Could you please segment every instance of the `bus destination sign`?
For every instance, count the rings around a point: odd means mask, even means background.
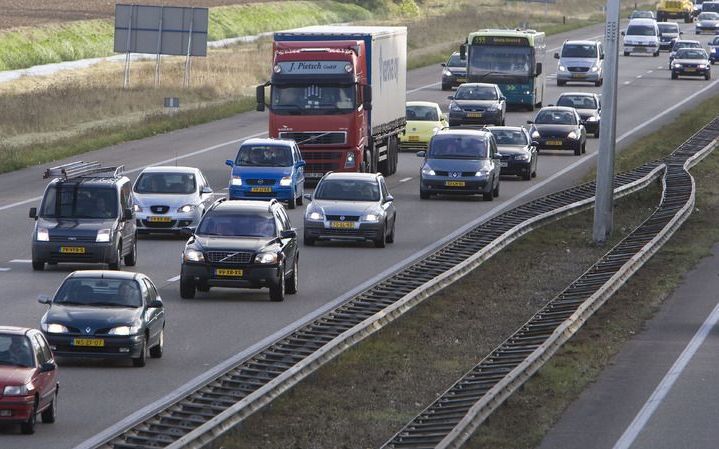
[[[515,46],[529,46],[529,40],[525,37],[499,36],[474,36],[472,43],[474,45],[492,45]]]

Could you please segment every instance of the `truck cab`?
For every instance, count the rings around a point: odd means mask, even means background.
[[[683,19],[685,23],[691,23],[695,14],[695,8],[692,0],[660,0],[656,7],[657,15],[656,20],[659,22],[664,22],[668,19]]]

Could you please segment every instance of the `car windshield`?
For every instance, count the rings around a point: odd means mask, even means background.
[[[460,54],[458,53],[454,53],[450,58],[447,63],[448,68],[449,67],[457,67],[457,68],[466,66],[466,60],[464,60],[460,59]]]
[[[249,213],[213,213],[205,216],[198,227],[196,234],[202,236],[246,237],[276,237],[276,224],[273,216],[269,214]]]
[[[684,41],[684,42],[680,41],[676,42],[673,48],[674,51],[676,51],[683,48],[702,48],[700,44],[697,42],[688,42]]]
[[[291,150],[288,146],[264,145],[242,145],[238,152],[235,164],[241,166],[285,167],[291,166],[293,162]]]
[[[23,335],[0,334],[0,365],[7,365],[25,367],[34,367],[35,365],[32,349],[29,341],[27,337]]]
[[[272,108],[273,112],[292,114],[306,114],[310,113],[323,114],[335,114],[352,112],[355,105],[355,85],[332,85],[312,84],[310,85],[272,85]]]
[[[596,45],[592,44],[565,44],[562,49],[561,57],[570,58],[597,58],[597,49]]]
[[[552,111],[547,110],[541,111],[537,114],[535,121],[536,124],[547,124],[570,125],[575,125],[576,123],[575,117],[573,113],[567,111],[551,110]]]
[[[53,299],[53,304],[98,307],[114,307],[137,308],[142,306],[141,292],[138,282],[133,279],[82,278],[69,278],[62,285]]]
[[[719,20],[719,13],[713,12],[703,12],[698,16],[698,20]]]
[[[654,18],[653,12],[649,11],[634,11],[631,15],[630,19],[639,18],[650,18],[648,19]]]
[[[490,129],[495,138],[497,145],[524,145],[528,144],[526,135],[523,131],[519,130],[507,129]]]
[[[497,93],[494,87],[484,86],[460,86],[453,97],[458,100],[497,100]]]
[[[190,194],[196,192],[196,182],[194,173],[159,173],[147,172],[140,175],[134,186],[134,192],[141,194]]]
[[[678,25],[674,24],[667,23],[663,24],[658,24],[659,30],[661,34],[669,34],[671,33],[678,34],[679,30]]]
[[[379,183],[375,180],[357,179],[326,179],[319,184],[314,195],[314,199],[325,200],[352,201],[379,201],[380,197]]]
[[[706,59],[707,57],[706,53],[700,49],[682,49],[677,52],[675,57],[677,60],[682,59]]]
[[[435,135],[430,142],[429,147],[428,157],[435,159],[485,159],[487,156],[487,143],[486,139],[480,137],[468,135],[449,135]]]
[[[118,217],[117,191],[113,188],[98,188],[86,187],[78,183],[62,183],[48,187],[41,206],[40,216],[46,218],[101,219]]]
[[[715,46],[719,46],[719,36],[715,36],[709,43],[709,45]]]
[[[597,109],[597,103],[594,97],[585,95],[561,95],[557,103],[558,106],[562,106],[571,107],[579,109]]]
[[[648,25],[630,25],[627,30],[626,35],[631,36],[656,36],[656,31],[655,27]]]
[[[431,121],[435,122],[439,121],[439,115],[436,107],[432,106],[406,106],[406,120],[425,121]]]
[[[710,2],[705,2],[703,5],[703,11],[715,11],[713,12],[719,11],[719,3],[714,2],[708,3]]]

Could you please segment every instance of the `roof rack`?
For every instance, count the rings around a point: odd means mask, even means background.
[[[76,178],[91,177],[110,177],[112,178],[121,176],[124,170],[124,165],[113,167],[101,167],[100,163],[95,161],[91,162],[78,161],[46,169],[43,175],[43,179],[52,178],[59,178],[65,181]]]

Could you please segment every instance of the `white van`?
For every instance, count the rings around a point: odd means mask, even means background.
[[[626,31],[622,33],[623,37],[623,52],[624,56],[628,56],[633,53],[649,54],[650,52],[654,57],[659,56],[660,46],[659,28],[656,21],[652,19],[634,19],[630,20],[629,24]]]

